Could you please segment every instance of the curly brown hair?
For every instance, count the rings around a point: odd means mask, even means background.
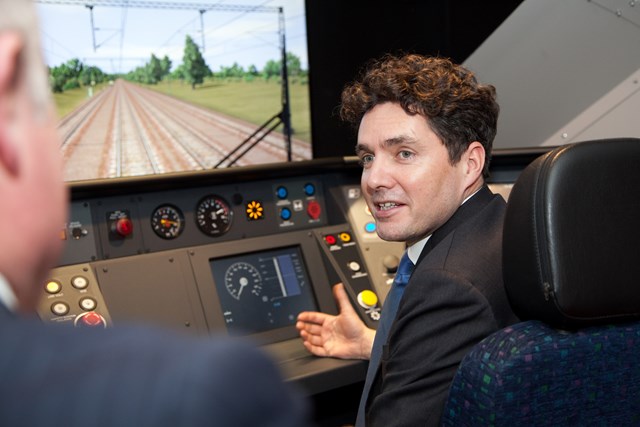
[[[479,84],[473,72],[445,58],[424,56],[415,54],[409,54],[401,56],[386,55],[369,63],[358,80],[350,84],[343,90],[340,117],[357,128],[364,115],[376,105],[388,102],[399,104],[408,114],[419,114],[425,117],[430,127],[446,146],[451,164],[456,164],[471,143],[478,140],[483,146],[487,155],[482,176],[487,177],[493,141],[496,134],[499,107],[496,101],[496,92],[494,86]]]

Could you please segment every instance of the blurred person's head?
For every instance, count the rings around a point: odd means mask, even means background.
[[[54,108],[51,100],[47,74],[40,47],[40,36],[35,9],[31,0],[0,0],[0,233],[2,244],[0,255],[0,273],[7,279],[16,295],[22,312],[33,310],[47,273],[59,255],[62,245],[60,234],[66,220],[66,192],[62,176],[62,169]]]

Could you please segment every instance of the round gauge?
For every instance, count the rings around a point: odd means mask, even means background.
[[[197,204],[195,216],[198,228],[204,233],[211,236],[218,236],[227,232],[231,226],[233,214],[229,205],[225,200],[218,196],[212,195],[204,198]]]
[[[180,235],[184,227],[184,216],[180,209],[172,205],[161,205],[154,210],[151,216],[151,226],[154,232],[160,237],[164,239],[174,239]]]
[[[236,300],[240,300],[241,296],[250,295],[259,296],[262,289],[261,278],[257,269],[251,264],[244,262],[238,262],[231,265],[227,270],[225,274],[225,286],[227,290]]]

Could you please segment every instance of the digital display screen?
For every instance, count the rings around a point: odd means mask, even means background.
[[[294,325],[298,314],[303,311],[318,311],[299,246],[285,248],[275,249],[210,260],[210,265],[227,329],[230,335],[240,336],[263,332]]]

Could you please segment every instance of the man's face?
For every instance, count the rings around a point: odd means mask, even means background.
[[[386,103],[376,106],[365,114],[360,124],[356,151],[363,165],[361,185],[364,196],[377,224],[377,233],[383,240],[402,241],[412,244],[431,234],[448,220],[462,203],[465,187],[463,161],[451,166],[446,147],[428,125],[424,116],[407,114],[398,104]]]

